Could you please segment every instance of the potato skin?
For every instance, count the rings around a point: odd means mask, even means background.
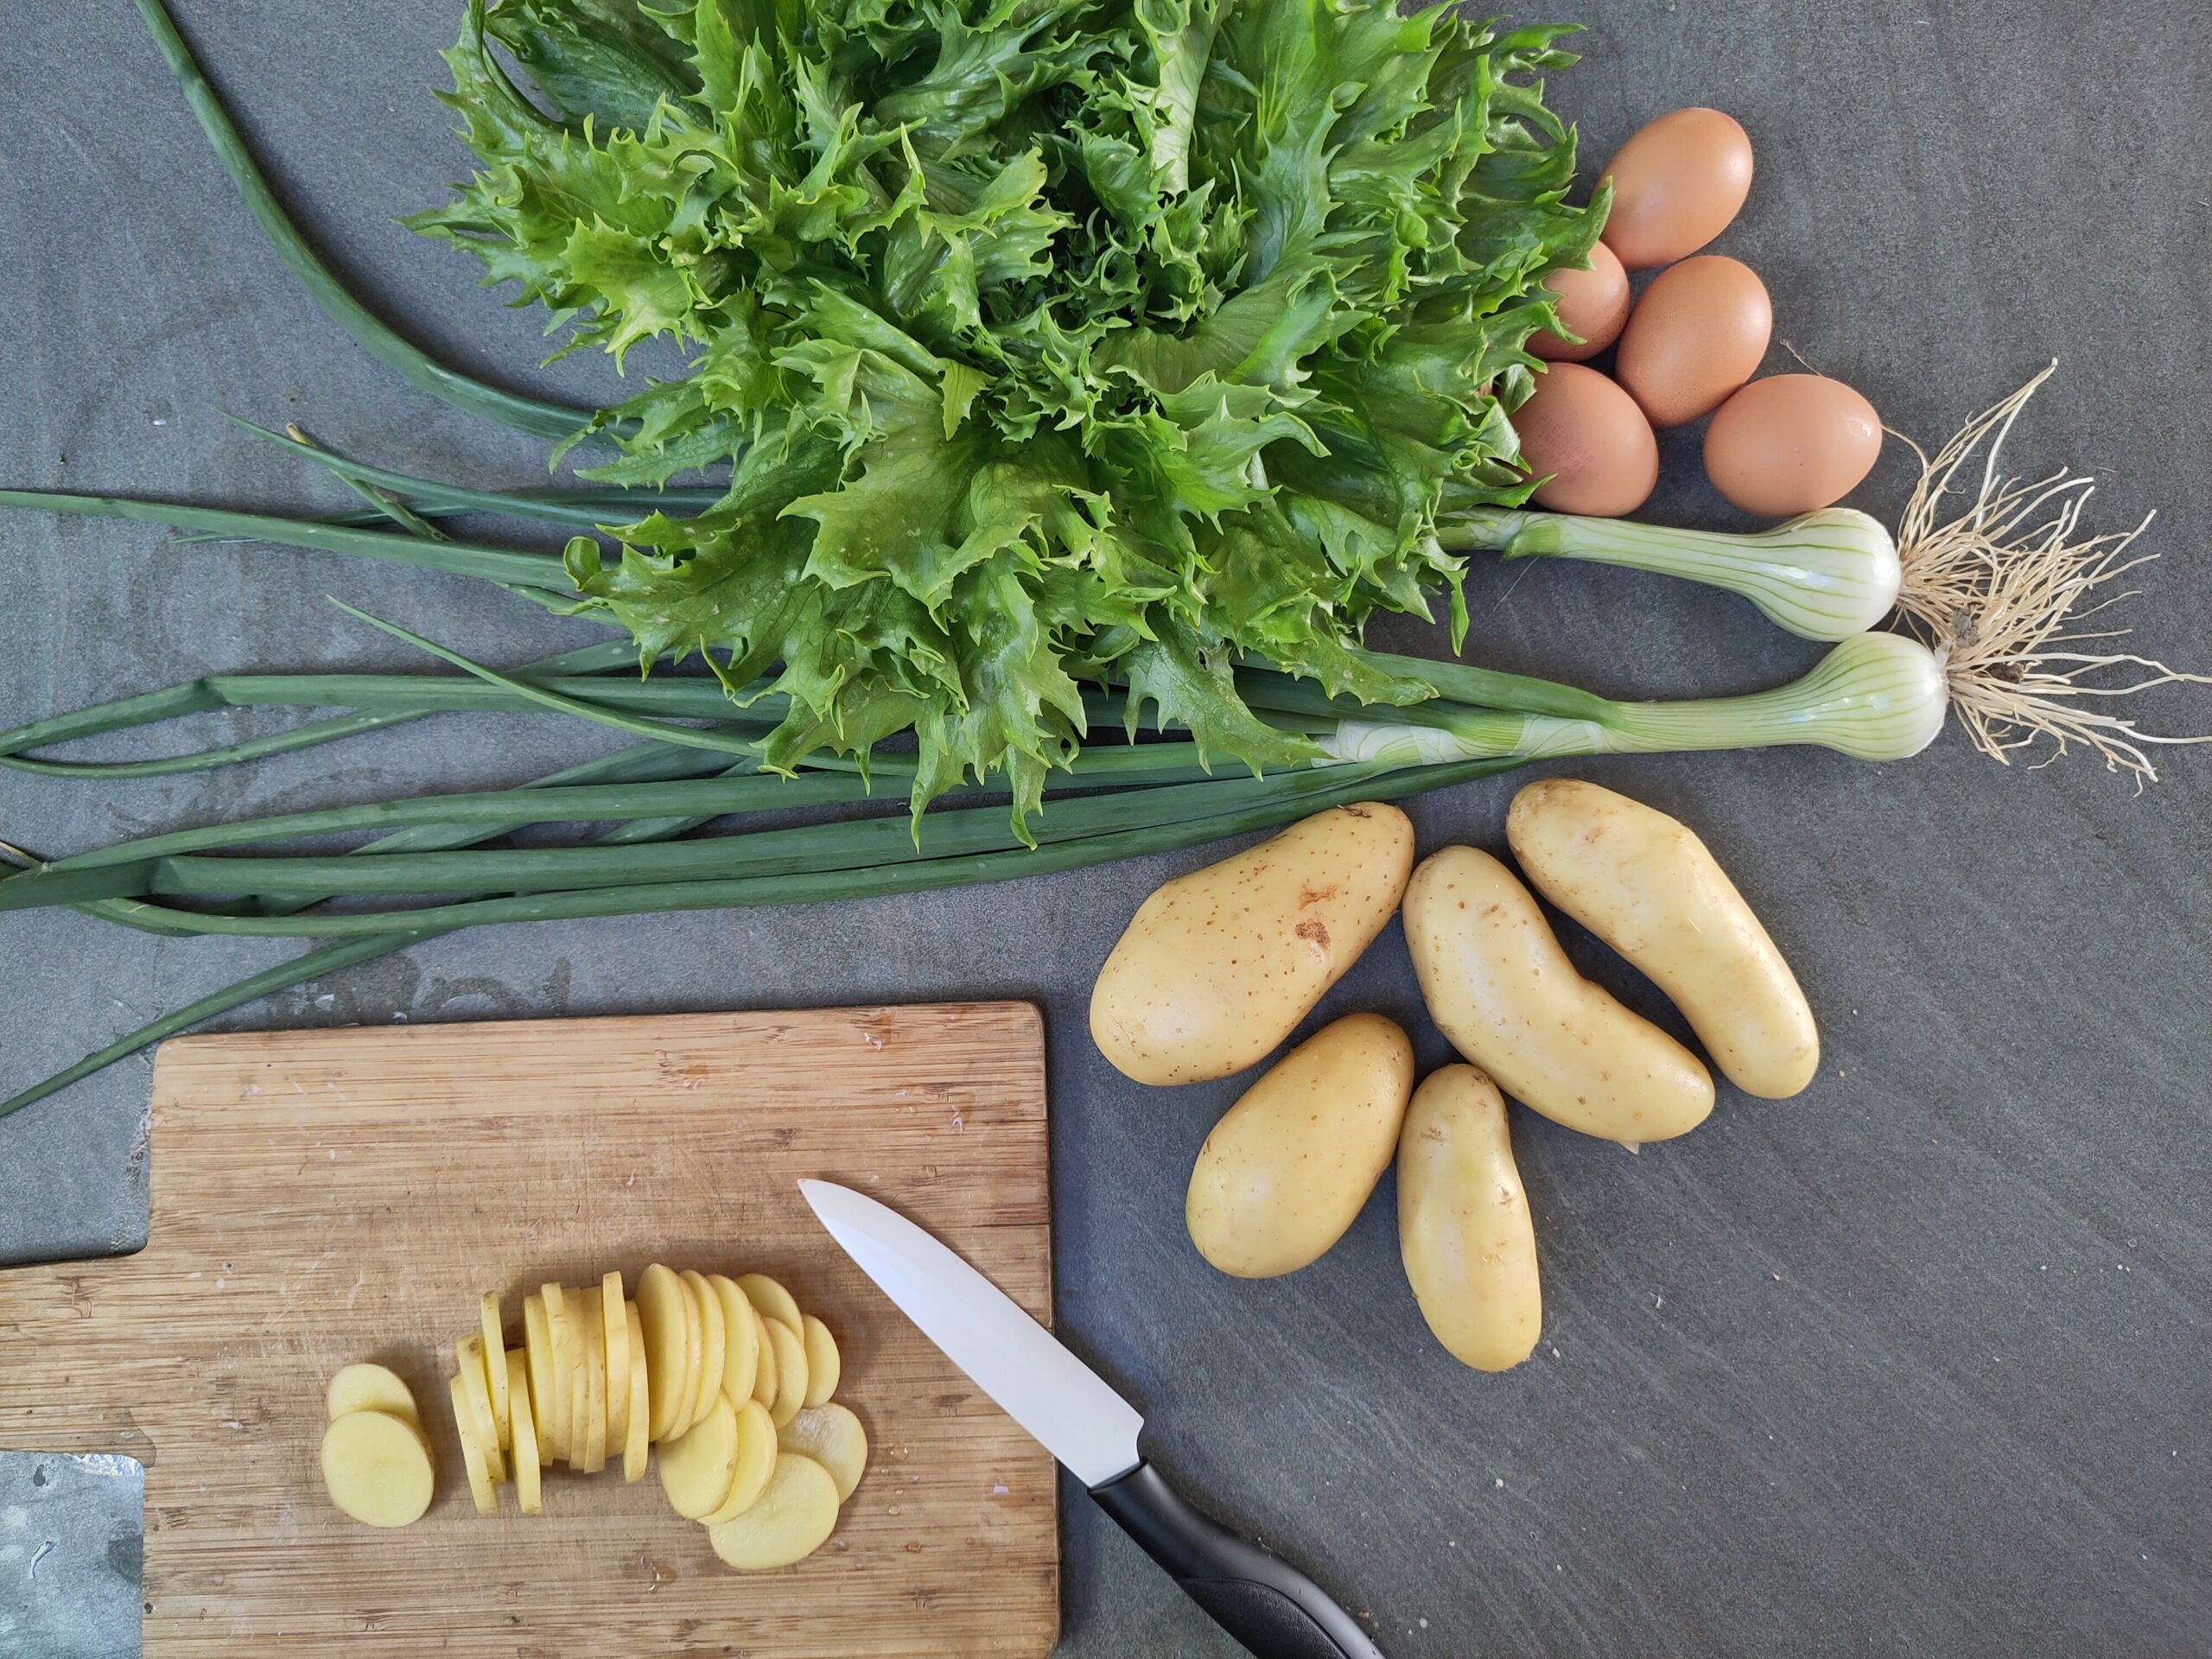
[[[1693,1128],[1710,1113],[1714,1096],[1711,1075],[1688,1050],[1574,971],[1529,890],[1498,860],[1473,848],[1452,846],[1424,860],[1409,881],[1404,905],[1405,930],[1427,1006],[1434,1021],[1462,1056],[1484,1068],[1504,1090],[1566,1128],[1630,1144],[1668,1139]]]
[[[1197,1157],[1186,1197],[1186,1227],[1200,1254],[1220,1271],[1242,1278],[1269,1278],[1306,1266],[1332,1247],[1357,1217],[1393,1155],[1414,1079],[1411,1043],[1398,1025],[1377,1014],[1355,1013],[1325,1027],[1262,1076],[1217,1122]]]
[[[1802,1091],[1817,1072],[1821,1044],[1813,1014],[1790,968],[1734,885],[1694,831],[1662,812],[1596,785],[1561,778],[1531,784],[1516,793],[1506,820],[1509,842],[1529,880],[1547,899],[1586,926],[1653,980],[1676,1004],[1721,1071],[1745,1094],[1782,1099]]]
[[[1464,1363],[1485,1372],[1507,1370],[1525,1359],[1536,1344],[1541,1325],[1541,1298],[1533,1222],[1510,1146],[1504,1102],[1491,1079],[1477,1066],[1457,1064],[1431,1074],[1415,1091],[1402,1125],[1397,1155],[1401,1252],[1407,1277],[1429,1328],[1444,1347]]]
[[[1370,944],[1399,905],[1413,861],[1414,832],[1406,815],[1387,804],[1365,803],[1325,810],[1240,854],[1167,882],[1145,900],[1107,958],[1092,992],[1090,1032],[1102,1053],[1127,1077],[1150,1084],[1183,1084],[1225,1077],[1255,1064],[1279,1045]]]

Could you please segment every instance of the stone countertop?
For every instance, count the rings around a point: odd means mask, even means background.
[[[1084,1033],[1086,988],[1136,902],[1200,852],[980,890],[824,907],[484,930],[442,939],[231,1015],[249,1027],[1006,996],[1041,1003],[1050,1033],[1062,1329],[1146,1408],[1158,1452],[1221,1507],[1344,1591],[1398,1659],[1491,1654],[2158,1656],[2212,1651],[2212,753],[2166,751],[2168,782],[2142,793],[2082,755],[2043,771],[1996,766],[1952,731],[1912,762],[1873,767],[1818,751],[1605,760],[1575,767],[1689,820],[1731,868],[1800,971],[1827,1037],[1820,1080],[1788,1104],[1724,1096],[1707,1128],[1637,1157],[1516,1113],[1515,1137],[1539,1227],[1548,1317],[1537,1357],[1502,1377],[1464,1370],[1428,1338],[1398,1268],[1390,1183],[1322,1263],[1265,1284],[1219,1277],[1188,1246],[1180,1207],[1192,1154],[1245,1080],[1149,1092],[1106,1068]],[[1645,118],[1686,103],[1727,108],[1752,132],[1759,173],[1745,215],[1715,246],[1758,268],[1777,298],[1777,345],[1863,388],[1897,429],[1936,441],[2056,355],[2063,360],[2010,452],[2023,473],[2073,465],[2103,479],[2092,513],[2113,528],[2159,507],[2129,647],[2212,668],[2212,196],[2202,166],[2212,48],[2180,8],[2160,3],[1586,0],[1585,63],[1553,81],[1594,166]],[[334,510],[344,497],[222,421],[228,410],[405,469],[518,483],[543,476],[539,447],[448,411],[394,380],[320,316],[254,233],[129,6],[7,3],[0,86],[13,117],[0,176],[0,480],[294,510]],[[459,0],[340,9],[296,0],[179,0],[180,21],[315,240],[379,310],[457,365],[585,400],[614,385],[605,364],[575,359],[539,374],[537,322],[475,289],[473,265],[395,226],[467,164],[428,92]],[[598,636],[462,581],[272,547],[180,548],[152,528],[10,514],[0,558],[9,607],[0,705],[23,719],[215,671],[421,665],[324,602],[330,594],[502,663]],[[1800,672],[1817,654],[1725,596],[1618,572],[1476,561],[1471,657],[1637,696],[1749,690]],[[0,779],[0,835],[58,851],[224,814],[522,779],[589,751],[557,720],[451,719],[262,766],[103,787]],[[137,1480],[69,1459],[0,1454],[0,1656],[76,1659],[137,1651]],[[44,911],[3,918],[0,1093],[119,1032],[288,954],[268,942],[162,942]],[[144,1056],[0,1124],[0,1262],[128,1251],[145,1236]],[[1071,1486],[1065,1506],[1065,1655],[1227,1656],[1233,1647]],[[1425,1067],[1442,1062],[1395,925],[1309,1020],[1372,1007],[1408,1024]],[[1412,803],[1424,845],[1499,842],[1509,779]],[[1665,435],[1659,519],[1730,524],[1700,477],[1695,428]],[[1570,929],[1576,959],[1633,1004],[1671,1021],[1652,989]],[[1893,515],[1911,477],[1895,443],[1856,501]],[[2145,699],[2167,729],[2212,728],[2212,694]]]

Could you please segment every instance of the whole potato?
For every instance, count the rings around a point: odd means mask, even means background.
[[[1532,1219],[1510,1145],[1504,1103],[1490,1077],[1476,1066],[1458,1064],[1432,1073],[1414,1093],[1402,1129],[1397,1154],[1400,1243],[1406,1274],[1429,1329],[1449,1352],[1471,1368],[1503,1371],[1527,1358],[1537,1341],[1541,1322],[1541,1299]]]
[[[1411,1043],[1399,1026],[1379,1015],[1356,1013],[1325,1027],[1262,1076],[1217,1123],[1197,1158],[1186,1196],[1186,1227],[1200,1254],[1224,1273],[1243,1278],[1269,1277],[1294,1271],[1324,1255],[1352,1224],[1390,1160],[1413,1082]]]
[[[1256,1063],[1282,1041],[1387,924],[1402,895],[1412,864],[1414,834],[1406,815],[1387,804],[1368,803],[1324,810],[1241,854],[1169,881],[1145,900],[1108,957],[1092,992],[1090,1032],[1101,1052],[1127,1077],[1153,1084],[1190,1083],[1227,1076]]]
[[[1482,1066],[1512,1096],[1567,1128],[1629,1144],[1667,1139],[1693,1128],[1709,1114],[1715,1096],[1711,1075],[1688,1050],[1575,972],[1529,893],[1499,861],[1475,849],[1453,846],[1432,855],[1414,873],[1404,901],[1405,931],[1427,1005],[1435,1022],[1463,1056]]]
[[[1779,1099],[1799,1093],[1816,1074],[1821,1045],[1812,1012],[1789,967],[1734,885],[1694,831],[1662,812],[1593,784],[1560,778],[1531,784],[1518,791],[1509,811],[1506,834],[1519,863],[1539,891],[1637,967],[1674,1001],[1724,1074],[1749,1095]]]

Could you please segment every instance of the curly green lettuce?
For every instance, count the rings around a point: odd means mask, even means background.
[[[1606,205],[1568,206],[1575,147],[1535,77],[1572,62],[1548,27],[1498,34],[1436,6],[1407,16],[1382,0],[474,0],[450,65],[463,136],[483,165],[452,202],[410,222],[480,257],[487,277],[550,309],[573,348],[673,340],[689,366],[599,417],[620,456],[586,475],[637,486],[727,463],[727,495],[695,518],[655,514],[619,530],[619,557],[582,538],[569,555],[582,607],[634,634],[645,660],[701,652],[736,696],[788,693],[772,765],[916,732],[915,809],[966,779],[1002,774],[1020,824],[1084,734],[1085,683],[1126,686],[1128,714],[1186,726],[1205,753],[1259,768],[1312,759],[1308,740],[1261,721],[1236,695],[1231,663],[1258,662],[1367,702],[1414,703],[1431,688],[1370,664],[1355,649],[1367,618],[1449,600],[1456,645],[1466,625],[1458,561],[1437,544],[1440,513],[1525,497],[1507,413],[1530,389],[1528,335],[1556,321],[1538,284],[1552,269],[1583,263]]]

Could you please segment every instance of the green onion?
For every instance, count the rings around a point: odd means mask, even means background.
[[[1775,624],[1802,638],[1837,641],[1875,627],[1896,607],[1902,570],[1896,541],[1878,520],[1853,508],[1832,507],[1799,516],[1763,532],[1739,535],[1651,525],[1619,519],[1503,510],[1478,510],[1459,515],[1442,526],[1440,539],[1452,549],[1492,548],[1512,558],[1538,556],[1580,560],[1670,575],[1724,589],[1748,599]]]
[[[456,407],[536,435],[553,439],[572,438],[593,419],[593,413],[507,391],[450,370],[404,340],[360,304],[308,245],[277,200],[195,59],[176,29],[162,0],[137,0],[138,9],[214,152],[272,249],[320,306],[359,344],[412,385]]]

